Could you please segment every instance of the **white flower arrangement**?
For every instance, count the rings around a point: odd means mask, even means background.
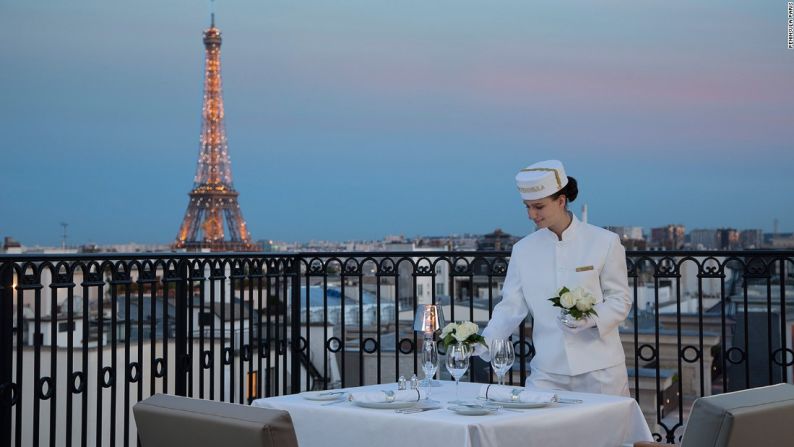
[[[478,343],[485,345],[485,340],[482,336],[478,334],[479,328],[477,324],[469,321],[457,323],[453,322],[446,325],[442,330],[440,337],[442,342],[446,348],[450,345],[457,343],[473,344]]]
[[[580,319],[585,318],[591,315],[597,315],[594,305],[598,302],[597,298],[591,293],[580,286],[570,291],[567,287],[562,287],[559,291],[557,296],[549,299],[555,307],[561,307],[563,315],[570,315],[576,319]]]

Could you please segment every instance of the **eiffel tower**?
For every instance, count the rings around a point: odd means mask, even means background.
[[[221,32],[215,26],[213,13],[210,28],[203,32],[203,40],[206,51],[204,90],[199,158],[193,188],[189,194],[190,200],[173,248],[193,250],[209,249],[213,251],[254,251],[263,249],[260,245],[252,242],[237,200],[238,193],[233,186],[230,161],[224,121],[224,113],[220,67]]]

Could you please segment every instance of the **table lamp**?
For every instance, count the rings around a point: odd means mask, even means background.
[[[422,304],[417,307],[414,324],[414,330],[418,332],[422,332],[424,335],[423,349],[427,343],[433,343],[433,336],[436,331],[442,329],[446,324],[441,306],[434,304]],[[440,382],[430,379],[430,386],[441,386]]]

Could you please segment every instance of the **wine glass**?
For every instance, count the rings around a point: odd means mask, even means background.
[[[459,394],[459,380],[465,373],[469,366],[469,359],[471,351],[467,344],[460,343],[449,346],[447,351],[446,364],[447,369],[455,380],[456,384],[456,400],[451,403],[460,403]]]
[[[432,385],[432,379],[435,374],[438,367],[438,352],[436,344],[432,339],[427,339],[423,345],[422,357],[421,361],[422,369],[425,373],[425,377],[421,384],[427,388],[427,396],[429,399],[430,392],[430,388]]]
[[[499,385],[503,385],[506,372],[513,366],[515,359],[514,349],[512,343],[509,339],[494,339],[491,343],[490,348],[491,360],[491,364],[497,376]]]

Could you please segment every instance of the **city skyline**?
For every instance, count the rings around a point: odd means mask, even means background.
[[[630,244],[627,249],[644,249],[636,247],[634,243],[638,240],[648,243],[650,248],[660,248],[655,245],[653,232],[666,230],[670,227],[684,226],[684,239],[679,241],[685,248],[699,250],[726,249],[712,246],[699,247],[695,246],[703,243],[704,238],[713,237],[720,231],[733,232],[738,236],[759,231],[762,245],[747,246],[741,241],[736,247],[757,249],[762,248],[779,248],[767,244],[776,239],[785,247],[789,247],[794,239],[794,232],[783,231],[767,232],[757,228],[738,228],[727,226],[712,228],[690,228],[680,222],[650,227],[644,227],[628,225],[606,225],[601,227],[620,234],[624,244]],[[316,238],[287,240],[261,239],[252,242],[264,244],[261,248],[268,252],[278,246],[277,251],[283,251],[284,247],[293,250],[303,246],[333,246],[334,251],[345,244],[354,244],[352,251],[359,251],[358,246],[370,247],[363,251],[385,244],[396,243],[417,243],[422,246],[429,242],[431,246],[440,240],[461,241],[470,241],[479,240],[492,234],[500,234],[504,237],[519,239],[538,229],[533,227],[529,232],[517,234],[506,232],[501,228],[496,227],[485,232],[479,233],[468,232],[441,234],[407,234],[403,232],[388,234],[373,238],[343,239],[320,239]],[[14,248],[18,243],[23,249],[32,251],[69,249],[88,250],[105,250],[130,252],[174,250],[173,243],[169,241],[162,242],[152,241],[122,241],[106,243],[97,243],[93,241],[73,241],[69,235],[65,240],[62,232],[60,243],[50,245],[16,240],[13,236],[5,235]],[[642,234],[639,239],[635,237],[638,231]]]
[[[517,1],[486,7],[471,1],[377,5],[365,2],[259,3],[241,1],[216,4],[218,26],[224,34],[223,67],[227,130],[236,189],[254,240],[367,240],[389,235],[487,233],[498,227],[516,236],[532,231],[513,183],[514,172],[539,159],[558,158],[581,184],[580,198],[570,206],[577,214],[587,202],[591,224],[652,227],[681,222],[689,229],[729,227],[770,231],[776,217],[781,233],[794,230],[794,210],[784,202],[794,185],[790,125],[794,110],[794,90],[787,86],[794,73],[794,51],[785,48],[785,4],[732,2],[621,4],[526,5]],[[201,109],[203,50],[200,33],[209,26],[208,8],[188,2],[111,5],[100,2],[22,2],[5,2],[0,24],[12,37],[0,44],[9,66],[1,72],[3,125],[0,236],[11,236],[26,245],[60,245],[61,222],[69,222],[69,240],[85,243],[171,243],[177,234],[195,169]]]

